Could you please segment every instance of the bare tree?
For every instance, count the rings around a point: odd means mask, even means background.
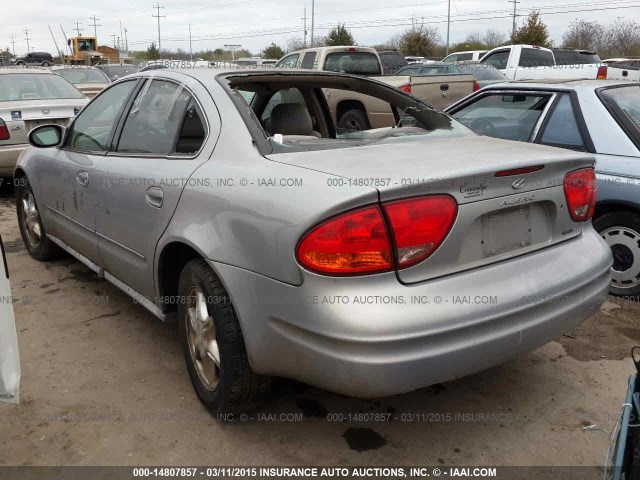
[[[492,29],[487,29],[482,37],[483,42],[490,50],[496,47],[504,44],[507,40],[507,36],[497,31]]]
[[[607,36],[611,53],[615,53],[624,56],[628,56],[632,55],[640,49],[640,24],[633,20],[626,20],[622,18],[618,18],[608,30],[609,32]]]
[[[563,47],[568,48],[594,50],[598,48],[598,46],[602,47],[604,36],[604,28],[596,21],[590,22],[580,19],[580,20],[569,22],[569,30],[563,34]]]
[[[303,39],[299,36],[295,36],[288,38],[285,42],[285,48],[286,52],[284,53],[287,53],[305,48],[305,45]]]

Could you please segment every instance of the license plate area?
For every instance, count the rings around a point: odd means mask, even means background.
[[[532,245],[532,231],[531,210],[530,206],[523,206],[502,211],[489,213],[483,216],[481,220],[482,226],[482,245],[484,257],[490,257],[514,251]]]

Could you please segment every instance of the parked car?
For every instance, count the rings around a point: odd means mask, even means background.
[[[608,67],[600,63],[586,64],[557,64],[552,50],[546,48],[530,45],[510,45],[492,49],[479,62],[492,65],[504,74],[509,80],[537,80],[551,78],[592,79],[607,79]]]
[[[32,52],[15,58],[12,63],[17,66],[39,65],[46,67],[54,65],[54,60],[51,54],[44,52]]]
[[[105,73],[111,82],[115,81],[120,78],[133,73],[136,73],[139,69],[137,66],[129,64],[101,64],[97,66]]]
[[[435,63],[427,65],[410,65],[396,72],[397,75],[426,76],[448,75],[455,74],[473,75],[475,79],[474,88],[474,92],[490,84],[507,81],[506,77],[493,66],[476,62],[461,62],[459,63]]]
[[[459,52],[452,53],[445,57],[441,62],[448,63],[455,63],[465,61],[479,61],[487,52],[487,50],[479,50],[475,51],[471,51]]]
[[[65,126],[89,100],[69,82],[48,70],[40,69],[7,68],[0,70],[0,178],[12,177],[18,155],[28,147],[28,134],[30,130],[44,123],[55,123]]]
[[[382,65],[383,75],[393,75],[397,71],[402,68],[408,65],[408,62],[404,56],[399,50],[395,49],[389,49],[385,50],[380,50],[377,52],[380,59]]]
[[[557,65],[592,65],[601,64],[602,61],[597,53],[592,51],[587,50],[563,48],[555,48],[551,50],[554,56],[556,66]]]
[[[612,249],[614,260],[613,275],[610,294],[635,297],[640,293],[640,85],[613,81],[569,81],[567,82],[493,85],[448,108],[448,113],[480,134],[512,140],[550,145],[592,153],[597,157],[598,201],[593,222],[595,227]]]
[[[9,271],[1,235],[0,238],[0,401],[5,402],[18,403],[19,397],[20,369],[17,336],[14,317],[13,304],[14,300],[11,294],[11,290],[9,280]]]
[[[274,69],[218,71],[194,70],[142,72],[117,81],[98,95],[67,128],[59,125],[37,127],[29,136],[34,147],[22,156],[16,171],[18,221],[27,250],[37,260],[51,259],[61,247],[134,298],[162,320],[176,316],[188,371],[200,400],[212,410],[239,412],[255,405],[274,375],[296,379],[342,394],[369,397],[393,395],[476,372],[544,344],[598,311],[611,279],[611,251],[589,223],[594,201],[594,158],[589,154],[483,137],[403,91],[362,77],[325,72]],[[397,126],[354,133],[337,128],[322,92],[349,89],[389,103],[399,117]],[[24,200],[32,199],[39,221],[28,223]]]
[[[100,69],[96,67],[86,66],[66,66],[60,66],[52,67],[53,72],[61,76],[71,83],[90,99],[94,97],[110,83],[110,81],[106,74]]]
[[[447,75],[440,77],[413,77],[409,75],[390,75],[382,76],[382,63],[375,49],[355,46],[322,47],[292,52],[281,59],[275,67],[282,68],[299,68],[320,71],[326,71],[366,76],[391,85],[430,103],[433,107],[441,109],[463,98],[474,91],[474,78],[469,75]],[[387,102],[382,102],[363,94],[343,90],[327,94],[330,109],[338,126],[358,130],[390,126],[396,123],[395,117]]]

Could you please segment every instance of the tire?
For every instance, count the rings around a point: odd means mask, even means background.
[[[360,109],[351,109],[344,113],[340,119],[338,123],[338,128],[358,131],[370,129],[370,125],[367,117],[366,112]]]
[[[207,408],[216,413],[241,413],[258,407],[269,390],[271,379],[255,374],[250,367],[242,332],[232,303],[221,282],[205,261],[200,258],[185,264],[179,279],[178,320],[181,340],[188,372],[195,391],[201,401]],[[212,359],[217,357],[217,363]]]
[[[44,61],[42,64],[43,67],[49,67],[50,65],[51,64],[47,61]]]
[[[613,277],[609,292],[613,295],[620,296],[631,296],[636,297],[640,295],[640,215],[629,212],[611,212],[598,217],[593,223],[595,229],[611,247],[614,258]]]
[[[26,248],[30,255],[35,259],[41,261],[45,261],[54,259],[58,257],[61,251],[46,235],[46,232],[40,216],[36,200],[30,185],[26,177],[16,179],[14,186],[16,195],[16,203],[19,227],[22,238]],[[25,213],[26,208],[31,212]],[[38,226],[37,231],[35,227],[36,222]]]

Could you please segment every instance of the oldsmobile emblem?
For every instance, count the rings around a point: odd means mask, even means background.
[[[524,187],[525,181],[524,179],[518,179],[513,182],[512,187],[514,190],[518,190]]]
[[[42,111],[43,115],[49,115],[50,113],[50,109],[48,108],[43,108]]]

